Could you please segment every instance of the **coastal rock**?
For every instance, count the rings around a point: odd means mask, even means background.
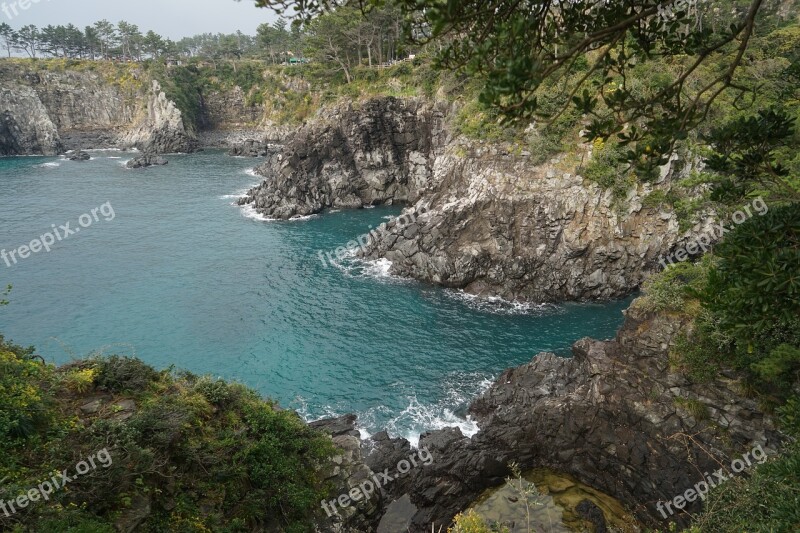
[[[269,151],[266,162],[255,170],[266,179],[238,201],[271,218],[286,219],[318,213],[327,208],[358,208],[379,204],[405,203],[409,206],[402,216],[381,226],[359,253],[366,260],[389,259],[391,274],[457,289],[483,297],[498,297],[511,301],[540,302],[605,299],[625,296],[637,289],[647,275],[659,269],[662,257],[715,221],[711,212],[688,231],[681,230],[677,215],[668,207],[646,206],[645,197],[657,190],[669,190],[671,183],[689,173],[693,166],[674,160],[664,167],[658,181],[631,187],[624,201],[580,177],[568,163],[557,158],[544,164],[531,164],[531,155],[502,144],[487,144],[453,137],[451,122],[454,112],[446,103],[435,104],[416,99],[377,98],[328,109],[290,137],[282,148]]]
[[[252,138],[248,138],[238,142],[234,142],[228,151],[228,155],[232,156],[247,157],[252,157],[267,156],[267,147],[266,143]]]
[[[151,166],[168,165],[168,161],[158,155],[151,153],[145,153],[131,160],[126,163],[127,168],[135,169],[140,168],[145,168]]]
[[[15,155],[56,155],[64,149],[56,127],[50,117],[46,108],[33,89],[20,83],[10,81],[0,86],[0,155],[4,156]]]
[[[197,144],[193,134],[188,131],[179,110],[164,94],[157,82],[148,83],[144,72],[132,67],[124,84],[111,82],[102,74],[89,70],[69,70],[61,71],[38,68],[31,64],[1,62],[0,67],[0,155],[52,155],[82,148],[138,147],[156,153],[191,152]]]
[[[87,161],[91,159],[91,155],[81,150],[79,150],[69,155],[68,159],[72,161]]]
[[[457,429],[445,429],[422,435],[419,446],[427,446],[435,460],[428,468],[412,470],[407,477],[388,487],[387,503],[408,496],[416,509],[408,531],[417,532],[430,531],[431,524],[448,526],[453,516],[470,505],[485,489],[502,484],[513,460],[524,470],[542,467],[565,473],[624,502],[641,522],[662,528],[665,520],[656,503],[670,501],[703,479],[702,473],[715,471],[758,446],[768,454],[780,446],[781,436],[755,402],[740,395],[741,381],[725,377],[699,385],[670,370],[669,350],[677,334],[687,326],[685,320],[663,313],[643,312],[635,302],[627,312],[626,322],[613,341],[584,339],[574,344],[572,359],[543,352],[529,363],[503,372],[489,389],[471,405],[470,412],[481,428],[472,439],[462,436]],[[373,470],[395,467],[397,456],[393,449],[406,445],[402,440],[380,437],[364,446],[372,451],[366,460]],[[699,510],[699,500],[672,515],[668,519],[685,524],[689,512]],[[698,419],[684,407],[693,402],[704,413]],[[725,438],[720,438],[720,428],[725,428]]]
[[[330,435],[335,446],[342,452],[333,458],[329,467],[323,474],[324,481],[335,489],[329,495],[328,501],[337,500],[339,496],[349,494],[350,490],[360,485],[373,474],[363,460],[360,434],[356,428],[356,418],[353,414],[340,417],[313,422],[308,425],[314,429]],[[382,501],[382,495],[377,492],[367,499],[361,498],[358,504],[344,507],[326,503],[325,507],[321,506],[317,513],[318,531],[337,533],[358,533],[370,530],[370,524],[378,519]]]
[[[263,184],[251,190],[239,201],[240,205],[253,204],[257,212],[269,217],[283,219],[314,214],[328,208],[357,208],[381,204],[392,204],[416,201],[425,187],[429,185],[435,150],[446,141],[447,135],[443,125],[445,110],[442,105],[435,105],[416,99],[379,98],[357,104],[351,103],[328,110],[320,118],[299,129],[287,142],[281,151],[268,155],[267,161],[255,171],[266,178]]]
[[[140,115],[139,120],[135,127],[120,138],[122,145],[134,146],[143,151],[147,151],[157,154],[183,152],[188,153],[194,151],[197,147],[197,140],[186,131],[181,112],[172,101],[168,99],[157,81],[153,80],[146,99],[146,108]]]

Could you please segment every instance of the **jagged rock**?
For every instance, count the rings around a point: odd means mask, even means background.
[[[266,143],[250,138],[238,142],[234,142],[228,151],[228,155],[233,156],[252,157],[267,156],[267,147]]]
[[[370,469],[363,461],[360,434],[356,428],[356,416],[346,415],[342,417],[312,422],[310,426],[331,436],[335,446],[341,450],[341,454],[333,458],[327,470],[323,474],[323,479],[334,488],[327,499],[328,501],[336,499],[342,494],[348,494],[352,488],[358,487],[362,482],[372,476]],[[318,531],[338,533],[357,533],[369,530],[369,524],[376,521],[381,508],[382,496],[378,491],[368,499],[361,498],[359,502],[343,508],[328,504],[326,511],[322,506],[316,511]]]
[[[701,472],[712,472],[760,444],[768,453],[780,447],[781,437],[770,420],[753,400],[741,397],[737,380],[722,378],[698,385],[669,370],[669,349],[679,331],[686,331],[686,320],[665,313],[649,314],[635,303],[628,309],[625,324],[612,342],[584,339],[574,344],[572,359],[546,353],[537,355],[530,363],[503,372],[489,389],[469,408],[481,428],[470,440],[451,428],[422,435],[419,446],[426,446],[435,459],[429,467],[414,470],[388,487],[387,503],[408,495],[416,509],[409,532],[430,531],[431,524],[447,525],[455,514],[469,506],[485,489],[502,484],[513,460],[524,470],[545,467],[568,474],[630,505],[637,518],[654,526],[664,525],[655,502],[671,500],[702,480]],[[372,450],[365,461],[375,470],[395,466],[397,448],[405,446],[403,439],[388,439],[382,434],[365,448]],[[678,399],[699,401],[708,407],[708,419],[695,420],[675,404]],[[689,513],[699,509],[699,499],[685,508]],[[671,519],[683,523],[686,515],[673,515]],[[725,439],[720,439],[720,427],[725,427]]]
[[[152,153],[146,153],[130,160],[126,164],[127,168],[135,169],[138,168],[145,168],[150,166],[163,165],[168,164],[168,161],[161,157]]]
[[[91,159],[91,156],[87,153],[81,150],[79,150],[69,155],[68,159],[72,161],[87,161]]]
[[[606,521],[602,510],[595,504],[588,499],[584,499],[577,505],[575,509],[578,515],[592,524],[594,528],[594,533],[607,533],[608,530]]]
[[[0,155],[4,156],[13,155],[55,155],[63,151],[63,147],[56,126],[51,119],[45,106],[39,98],[35,90],[16,81],[8,81],[0,86]],[[0,78],[4,72],[0,70]]]
[[[97,72],[68,70],[64,71],[36,70],[24,64],[1,62],[0,67],[0,155],[28,155],[35,154],[52,155],[63,153],[65,149],[121,147],[135,147],[156,153],[189,152],[196,147],[196,139],[186,128],[181,113],[163,92],[157,82],[135,91],[110,82]],[[133,71],[133,78],[145,83],[144,73]]]
[[[691,170],[691,165],[665,165],[658,183],[632,188],[622,207],[610,193],[561,168],[557,161],[533,166],[528,155],[516,155],[511,146],[482,144],[452,137],[448,121],[453,114],[448,106],[414,99],[377,98],[358,105],[352,104],[335,107],[296,132],[281,149],[270,152],[265,163],[255,170],[266,179],[239,200],[239,205],[252,205],[260,214],[281,219],[313,214],[331,207],[357,207],[403,202],[412,204],[401,219],[387,223],[361,254],[366,260],[389,259],[393,274],[458,289],[484,297],[501,297],[507,300],[537,302],[602,299],[625,296],[638,288],[646,276],[659,268],[659,257],[711,226],[713,216],[704,217],[692,231],[683,232],[673,211],[643,207],[643,198],[657,187],[669,188],[671,181]]]
[[[313,214],[330,207],[356,208],[373,205],[415,201],[430,179],[435,148],[447,140],[443,126],[445,107],[414,99],[379,98],[364,102],[358,107],[351,103],[327,110],[323,119],[299,129],[279,152],[268,154],[267,162],[255,170],[267,178],[262,185],[253,189],[239,201],[240,205],[253,204],[258,212],[270,217],[284,219]]]

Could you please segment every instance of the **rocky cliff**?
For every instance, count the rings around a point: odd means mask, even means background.
[[[628,504],[635,516],[646,524],[664,529],[669,521],[686,522],[687,513],[700,510],[700,499],[671,514],[660,512],[657,502],[668,502],[705,479],[715,480],[714,471],[731,477],[731,462],[759,445],[765,453],[773,453],[782,439],[754,401],[743,397],[739,378],[731,374],[710,383],[695,384],[670,368],[669,351],[678,333],[687,327],[682,317],[644,311],[635,302],[628,311],[624,326],[613,341],[581,340],[574,345],[572,359],[545,353],[537,355],[529,364],[503,372],[489,389],[470,406],[470,413],[479,421],[480,431],[471,438],[464,437],[457,428],[435,431],[421,436],[419,447],[426,447],[434,457],[432,464],[412,469],[406,476],[396,479],[368,502],[362,515],[349,515],[338,525],[344,532],[349,526],[361,531],[381,530],[377,516],[401,517],[413,532],[431,531],[431,524],[448,525],[453,516],[471,504],[484,489],[502,484],[513,460],[524,469],[543,467],[564,472]],[[364,443],[365,462],[373,472],[392,471],[410,452],[410,444],[403,439],[392,439],[382,432]],[[373,523],[366,529],[353,525],[370,518]]]
[[[669,188],[677,172],[667,164],[658,183],[631,189],[623,203],[575,173],[575,165],[562,157],[542,165],[531,164],[531,155],[508,146],[487,145],[455,137],[449,124],[450,106],[411,99],[380,98],[327,110],[293,135],[283,148],[270,152],[267,162],[256,170],[267,179],[239,201],[269,217],[284,219],[316,213],[331,207],[357,208],[377,204],[410,203],[406,216],[391,222],[373,237],[362,255],[366,260],[389,259],[395,274],[462,290],[485,297],[498,296],[508,300],[544,302],[618,297],[631,293],[657,265],[659,256],[713,222],[709,217],[687,233],[680,230],[676,215],[671,210],[643,207],[644,198],[655,188]]]
[[[403,100],[388,98],[367,101],[358,105],[351,103],[322,111],[319,119],[299,129],[281,149],[271,152],[266,162],[255,170],[268,178],[261,186],[254,188],[239,204],[253,204],[258,211],[266,216],[281,219],[310,215],[332,207],[359,208],[364,206],[413,202],[420,198],[422,190],[430,184],[431,172],[437,149],[448,140],[444,124],[445,109],[414,99]]]
[[[134,67],[122,79],[91,70],[50,70],[36,67],[31,63],[0,60],[0,112],[2,119],[0,126],[0,155],[55,154],[68,149],[116,147],[127,148],[135,147],[157,153],[193,151],[195,139],[187,129],[180,111],[165,95],[159,84]]]

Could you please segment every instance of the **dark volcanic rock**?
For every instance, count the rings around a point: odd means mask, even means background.
[[[653,183],[631,188],[624,202],[575,173],[575,163],[557,160],[534,165],[529,154],[515,152],[514,147],[452,138],[450,121],[454,113],[446,103],[435,104],[415,99],[377,98],[358,105],[350,104],[327,110],[288,139],[281,149],[270,150],[265,163],[256,169],[266,179],[239,200],[239,205],[252,205],[259,213],[272,218],[285,219],[317,213],[328,207],[351,208],[402,202],[412,204],[405,214],[412,222],[389,221],[359,253],[368,260],[389,259],[394,274],[457,289],[483,297],[499,297],[511,301],[539,302],[614,298],[628,295],[659,267],[659,257],[711,228],[713,213],[703,217],[688,231],[681,231],[676,214],[667,208],[645,206],[644,198],[656,189],[668,191],[673,181],[689,172],[692,166],[673,161],[662,169],[661,177]],[[244,146],[243,151],[252,154],[257,148]],[[590,147],[579,147],[590,158]]]
[[[535,357],[530,363],[504,372],[486,393],[473,403],[470,410],[482,429],[472,439],[463,437],[457,429],[446,429],[422,435],[419,446],[426,446],[435,459],[431,465],[411,472],[388,487],[387,503],[408,495],[416,510],[410,532],[430,531],[432,524],[447,526],[454,515],[467,507],[487,488],[500,485],[509,473],[508,462],[517,462],[523,470],[545,467],[566,473],[630,505],[634,515],[645,523],[664,526],[655,503],[673,499],[702,480],[702,472],[712,472],[759,444],[767,451],[779,448],[781,437],[753,400],[741,398],[738,381],[724,377],[707,384],[695,384],[669,370],[668,351],[673,338],[687,324],[671,315],[643,313],[635,304],[628,310],[625,324],[614,341],[581,340],[574,345],[572,359],[545,352]],[[375,437],[366,461],[374,471],[394,464],[407,443],[381,434]],[[708,414],[700,421],[682,407],[688,402],[698,402]],[[700,507],[698,501],[687,506],[685,511],[696,512]],[[676,521],[686,520],[686,514],[669,517]]]
[[[269,217],[284,219],[314,214],[330,207],[358,208],[373,205],[415,201],[432,176],[434,148],[446,142],[446,133],[443,127],[444,109],[419,100],[410,99],[380,98],[365,102],[358,107],[352,104],[335,108],[321,120],[300,129],[278,153],[269,154],[267,162],[256,169],[266,180],[240,200],[240,205],[253,204],[258,212]]]
[[[233,143],[228,151],[228,155],[232,156],[249,157],[267,156],[267,146],[265,142],[260,141],[250,138],[237,142]]]
[[[81,150],[79,150],[69,155],[68,159],[72,161],[87,161],[91,159],[91,156],[87,153]]]
[[[169,162],[162,157],[152,153],[145,153],[127,162],[126,166],[133,169],[159,165],[165,165]]]

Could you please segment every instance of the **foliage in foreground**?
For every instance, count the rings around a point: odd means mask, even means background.
[[[12,500],[65,468],[73,471],[77,462],[106,447],[114,463],[74,479],[64,490],[53,493],[49,501],[33,504],[10,517],[0,514],[0,529],[18,531],[112,532],[119,522],[130,524],[134,513],[151,505],[140,526],[142,531],[309,531],[313,512],[328,489],[318,479],[317,471],[334,451],[330,439],[310,429],[293,411],[282,410],[243,386],[192,375],[156,371],[135,358],[115,357],[77,362],[58,369],[31,358],[29,352],[0,341],[0,500]],[[95,414],[83,414],[79,408],[97,397],[105,400]],[[136,407],[132,412],[121,400],[134,400]]]

